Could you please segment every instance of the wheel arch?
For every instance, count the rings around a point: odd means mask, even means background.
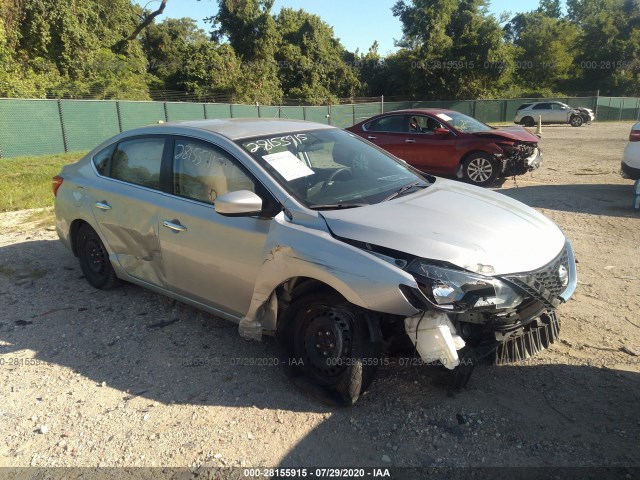
[[[86,220],[82,219],[75,219],[71,224],[69,228],[69,240],[72,252],[74,256],[78,257],[77,246],[77,235],[80,229],[84,225],[88,225],[92,227]]]

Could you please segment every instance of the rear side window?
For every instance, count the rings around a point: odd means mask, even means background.
[[[380,132],[404,132],[404,115],[393,115],[391,116],[383,117],[372,121],[364,125],[364,126],[367,131]]]
[[[527,104],[523,104],[519,106],[517,110],[522,110],[531,106],[531,104],[529,103],[525,103]]]
[[[111,163],[111,177],[120,180],[137,185],[158,190],[160,189],[160,178],[161,166],[165,143],[165,138],[142,138],[123,142],[118,145],[113,155]]]
[[[533,109],[539,110],[540,109],[546,109],[544,110],[550,109],[552,108],[550,103],[542,103],[533,106]]]
[[[96,169],[100,175],[107,175],[108,171],[109,160],[110,160],[115,147],[115,145],[111,145],[98,153],[92,158],[93,162]]]

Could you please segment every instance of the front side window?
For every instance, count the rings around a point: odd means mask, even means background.
[[[175,141],[173,156],[173,190],[176,195],[194,200],[213,204],[218,196],[228,192],[242,190],[256,191],[256,186],[254,181],[231,157],[228,153],[208,143],[192,139],[180,138]]]
[[[431,117],[427,116],[414,115],[410,117],[409,128],[410,133],[420,133],[433,134],[434,130],[438,128],[443,128],[443,125],[438,121]]]
[[[120,180],[137,185],[158,190],[160,189],[160,174],[165,142],[165,138],[142,138],[122,142],[118,145],[113,155],[111,163],[111,177]]]
[[[345,208],[378,203],[407,188],[407,192],[415,186],[423,187],[429,185],[429,181],[414,169],[391,155],[372,146],[350,133],[336,129],[321,129],[310,131],[268,136],[239,141],[240,146],[271,174],[274,179],[303,204],[313,209]]]

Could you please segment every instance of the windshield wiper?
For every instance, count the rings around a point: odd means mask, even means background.
[[[337,203],[335,204],[328,204],[312,205],[307,208],[314,210],[331,210],[355,208],[362,207],[370,205],[366,203]]]
[[[398,197],[405,193],[414,188],[425,188],[431,185],[422,181],[418,181],[404,186],[387,197],[382,201],[384,202]]]

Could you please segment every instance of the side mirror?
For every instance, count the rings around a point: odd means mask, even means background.
[[[262,200],[259,196],[252,192],[247,190],[240,190],[223,194],[215,199],[215,210],[218,214],[231,217],[236,216],[249,216],[258,215],[262,210]]]
[[[446,128],[437,128],[433,131],[435,135],[440,136],[447,136],[450,134],[450,130]]]

